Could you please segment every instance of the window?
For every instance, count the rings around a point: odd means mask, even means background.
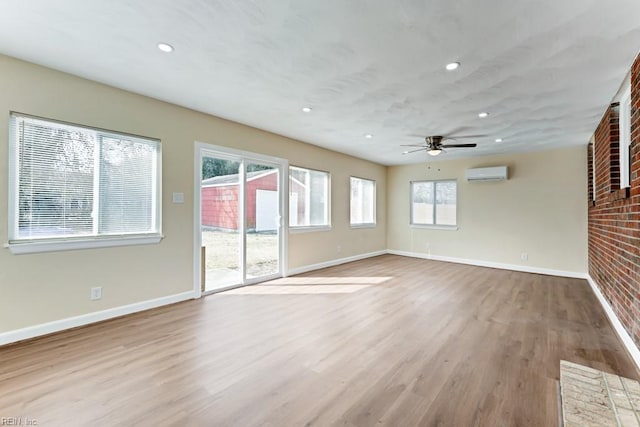
[[[47,251],[158,242],[160,238],[160,142],[156,140],[95,129],[12,113],[10,119],[10,159],[9,246],[14,253]]]
[[[457,218],[457,185],[456,181],[451,180],[447,181],[414,181],[410,183],[411,191],[411,225],[427,225],[451,227],[455,227],[457,223],[456,216]]]
[[[376,223],[376,215],[375,211],[376,199],[376,182],[372,180],[350,177],[350,222],[352,226],[374,226]]]
[[[596,198],[596,181],[595,172],[594,168],[596,159],[595,155],[595,151],[592,136],[591,140],[587,146],[587,173],[589,181],[589,201],[594,201]]]
[[[592,191],[592,200],[595,201],[596,199],[596,155],[595,138],[593,138],[593,141],[591,145],[592,151],[591,149],[592,177],[591,181]]]
[[[619,147],[620,181],[620,188],[630,187],[630,155],[631,113],[630,115],[631,108],[630,85],[620,99],[619,120],[619,137],[620,143]]]
[[[330,178],[329,173],[297,167],[289,167],[289,226],[293,228],[326,228],[330,227],[329,202],[329,188]]]

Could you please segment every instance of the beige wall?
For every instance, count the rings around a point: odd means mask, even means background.
[[[97,249],[52,253],[13,255],[6,249],[0,249],[0,333],[42,323],[184,292],[193,289],[193,212],[194,140],[288,159],[291,164],[330,171],[332,181],[332,231],[292,234],[289,239],[289,268],[293,268],[386,249],[386,171],[385,167],[214,117],[6,57],[0,55],[0,110],[4,116],[0,122],[0,242],[7,242],[7,155],[8,115],[11,110],[38,116],[162,139],[163,159],[163,232],[166,238],[158,245]],[[374,229],[349,229],[349,178],[350,174],[377,180],[377,210],[378,226]],[[103,286],[103,300],[89,301],[89,289],[93,286]],[[171,192],[185,192],[185,205],[171,203]]]
[[[389,249],[439,256],[581,273],[587,272],[587,209],[586,146],[542,152],[463,159],[407,166],[389,167],[388,172],[387,242]],[[413,180],[456,178],[458,185],[458,220],[459,230],[455,231],[411,228],[409,224],[409,182]],[[509,180],[498,182],[466,182],[465,169],[475,167],[502,166],[509,166]],[[528,252],[528,261],[521,261],[521,252]]]
[[[156,245],[97,249],[52,253],[13,255],[6,249],[0,249],[0,333],[69,317],[190,291],[193,285],[193,176],[194,140],[288,159],[292,165],[328,170],[332,179],[332,231],[289,234],[289,269],[386,249],[573,272],[586,272],[586,147],[535,153],[444,161],[407,166],[385,167],[149,98],[127,92],[0,55],[0,108],[5,118],[0,120],[0,242],[7,242],[7,181],[8,115],[11,110],[49,118],[158,138],[163,142],[163,241]],[[455,178],[458,182],[458,231],[409,228],[409,184],[410,180]],[[377,227],[373,229],[350,229],[349,224],[349,175],[377,180]],[[465,168],[508,164],[511,178],[506,182],[467,183],[464,178]],[[103,300],[89,301],[89,289],[93,286],[103,286]],[[171,192],[185,192],[185,204],[171,204]],[[520,252],[528,252],[529,261],[520,260]]]

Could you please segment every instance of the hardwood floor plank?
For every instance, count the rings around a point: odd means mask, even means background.
[[[557,384],[561,358],[638,380],[638,373],[615,334],[586,281],[386,255],[184,302],[9,346],[0,347],[0,417],[22,416],[37,419],[40,426],[129,426],[188,425],[253,426],[414,426],[544,426],[557,424]]]

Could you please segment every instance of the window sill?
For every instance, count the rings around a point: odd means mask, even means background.
[[[376,223],[367,223],[365,224],[350,224],[350,228],[355,229],[375,228],[377,227]]]
[[[419,229],[430,229],[441,230],[456,231],[460,228],[456,225],[440,225],[418,224],[410,224],[410,228]]]
[[[159,234],[152,235],[118,236],[89,239],[53,240],[13,242],[5,245],[13,254],[21,254],[63,251],[124,246],[155,244],[159,243],[164,237]]]
[[[624,187],[626,188],[621,188],[617,190],[613,191],[609,194],[609,201],[612,202],[614,201],[628,199],[630,196],[630,187]]]
[[[328,226],[315,226],[293,227],[289,227],[288,229],[290,234],[297,234],[314,232],[318,232],[331,231],[331,227],[330,225]]]

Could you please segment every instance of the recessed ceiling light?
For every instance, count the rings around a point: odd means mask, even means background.
[[[483,118],[484,118],[488,117],[489,113],[487,112],[482,112],[478,114],[478,117]]]
[[[303,112],[308,113],[312,111],[312,108],[310,107],[303,107],[302,110]]]
[[[501,138],[497,138],[496,137],[495,142],[499,143],[503,141],[503,139]]]
[[[458,62],[454,62],[447,64],[445,68],[447,69],[445,70],[451,71],[456,70],[460,65],[460,63]]]
[[[166,53],[169,53],[174,51],[174,47],[166,43],[162,43],[162,42],[157,44],[158,49]]]
[[[363,136],[367,139],[372,139],[373,137],[373,135],[368,133]]]

